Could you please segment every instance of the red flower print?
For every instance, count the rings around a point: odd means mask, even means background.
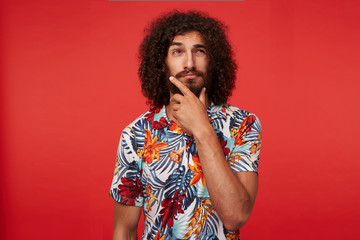
[[[163,227],[167,226],[168,228],[172,227],[174,223],[174,219],[177,220],[175,216],[179,213],[183,214],[184,212],[182,208],[181,209],[182,201],[185,195],[183,194],[179,195],[179,191],[177,190],[176,190],[174,195],[172,198],[166,199],[161,202],[161,206],[164,208],[159,212],[163,219],[162,226]]]
[[[224,141],[222,138],[219,138],[219,141],[222,148],[225,156],[229,154],[230,151],[229,148],[226,148],[227,142],[227,140]]]
[[[247,133],[251,132],[251,128],[252,130],[251,126],[255,121],[255,116],[253,115],[248,116],[250,115],[246,116],[246,117],[240,127],[242,127],[245,129],[243,130],[246,134]]]
[[[144,116],[145,117],[145,121],[149,122],[150,120],[151,124],[151,127],[154,129],[160,129],[166,127],[168,124],[165,118],[166,117],[161,117],[159,121],[154,121],[154,116],[161,111],[161,108],[154,109],[156,110],[151,111]]]
[[[143,188],[141,184],[140,179],[137,177],[135,181],[127,178],[126,177],[122,177],[121,180],[122,184],[119,184],[118,188],[119,190],[119,195],[123,196],[122,203],[131,205],[135,205],[135,200],[140,196],[144,197],[143,196]]]
[[[161,108],[157,108],[157,109],[151,111],[144,116],[145,117],[145,121],[149,121],[153,120],[155,114],[159,113],[161,110]]]
[[[226,111],[226,109],[224,105],[223,105],[221,109],[221,112],[224,113],[225,118],[227,118]]]
[[[166,119],[164,118],[166,117],[162,117],[161,116],[160,121],[151,121],[151,127],[154,129],[160,129],[166,127],[168,124]]]

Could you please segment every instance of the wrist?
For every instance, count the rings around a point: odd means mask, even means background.
[[[207,123],[200,126],[202,127],[197,127],[193,132],[193,136],[197,143],[199,139],[207,139],[211,138],[214,134],[216,135],[214,130],[211,124],[209,122]]]

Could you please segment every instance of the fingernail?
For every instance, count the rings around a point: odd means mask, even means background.
[[[170,76],[169,79],[171,81],[175,78],[172,76]]]

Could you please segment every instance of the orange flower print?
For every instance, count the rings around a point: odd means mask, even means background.
[[[251,131],[251,126],[255,121],[255,116],[251,115],[246,115],[241,125],[236,129],[231,129],[231,137],[235,136],[235,145],[241,146],[245,144],[246,142],[243,138],[243,134]]]
[[[226,239],[229,240],[235,240],[240,239],[240,230],[237,230],[231,233],[227,233],[226,235]]]
[[[182,134],[183,133],[183,129],[178,126],[172,119],[170,122],[169,129],[170,131],[175,132],[178,134]]]
[[[171,159],[171,161],[173,161],[177,163],[180,163],[182,154],[186,146],[184,145],[181,149],[177,150],[172,150],[172,151],[169,155],[169,156]]]
[[[158,199],[153,195],[152,190],[152,186],[148,184],[146,188],[145,189],[145,193],[148,197],[146,199],[147,205],[146,207],[148,212],[152,211],[151,210],[151,206],[154,201],[158,201]]]
[[[245,144],[246,142],[243,138],[241,134],[237,134],[235,137],[235,145],[241,146]]]
[[[160,236],[161,234],[161,230],[160,228],[156,235],[154,239],[155,240],[163,240],[165,236],[164,234],[161,238]]]
[[[259,142],[253,142],[251,145],[250,149],[249,147],[250,153],[251,154],[253,154],[257,152],[261,145]]]
[[[145,145],[143,146],[143,150],[138,150],[137,152],[140,158],[142,156],[145,163],[150,164],[153,162],[154,156],[159,162],[160,158],[160,155],[159,150],[160,150],[168,146],[169,144],[162,142],[156,143],[157,141],[157,136],[156,136],[153,138],[152,138],[150,130],[146,129],[145,130]]]
[[[192,159],[194,164],[195,165],[188,165],[190,170],[195,173],[190,183],[190,185],[195,185],[201,180],[203,186],[205,186],[205,179],[203,175],[201,164],[198,156],[196,155],[194,155]]]
[[[235,162],[236,161],[240,161],[241,157],[242,156],[238,153],[232,153],[229,158],[228,161],[229,162],[231,162],[234,166]]]
[[[192,217],[191,217],[187,227],[190,230],[185,234],[184,239],[190,238],[189,237],[193,234],[195,234],[197,239],[199,239],[199,234],[203,232],[208,218],[212,213],[214,209],[210,201],[210,199],[205,199],[200,202],[199,207],[194,210],[194,213]]]
[[[119,165],[118,165],[118,159],[117,160],[115,165],[114,176],[116,174],[119,172]],[[117,157],[118,158],[118,157]]]

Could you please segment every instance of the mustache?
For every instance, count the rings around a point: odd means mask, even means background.
[[[199,76],[204,77],[204,73],[200,71],[194,70],[184,70],[186,71],[182,71],[176,74],[174,77],[178,79],[181,77],[183,77],[187,74],[193,74]]]

